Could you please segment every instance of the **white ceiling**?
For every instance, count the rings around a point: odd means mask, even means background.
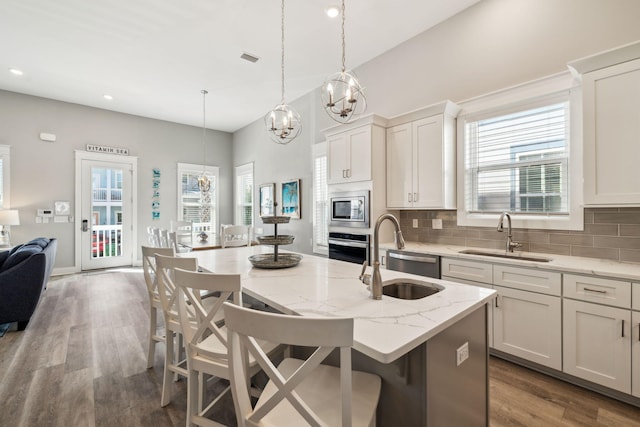
[[[1,0],[0,10],[0,89],[190,125],[202,126],[202,88],[209,91],[206,102],[208,128],[232,132],[262,117],[280,101],[280,0]],[[348,0],[346,4],[346,67],[354,68],[470,6],[480,0]],[[326,76],[339,71],[341,58],[340,18],[328,19],[324,9],[340,0],[298,0],[285,3],[285,94],[287,103],[320,86]],[[261,58],[256,64],[239,58],[244,51]],[[21,69],[25,74],[19,77],[8,72],[9,68]],[[103,94],[114,96],[110,102],[104,99]]]

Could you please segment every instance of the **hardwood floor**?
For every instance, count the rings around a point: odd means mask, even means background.
[[[175,384],[171,405],[160,408],[160,393],[162,381],[163,351],[162,344],[157,346],[154,368],[146,369],[146,354],[148,319],[147,296],[141,269],[123,269],[52,278],[28,327],[24,332],[9,331],[0,340],[0,426],[183,426],[185,422],[186,393],[185,380]],[[640,409],[557,380],[493,357],[490,363],[491,426],[640,426]],[[226,409],[211,416],[219,421],[233,425],[232,401],[229,397],[225,402]],[[219,391],[220,383],[209,391]]]

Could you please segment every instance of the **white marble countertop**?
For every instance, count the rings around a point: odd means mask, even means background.
[[[200,266],[217,273],[240,274],[244,292],[283,312],[302,315],[342,316],[354,318],[354,348],[366,355],[383,363],[390,363],[493,299],[496,291],[487,289],[381,269],[382,281],[404,277],[427,281],[442,285],[445,289],[435,294],[419,300],[402,300],[386,296],[377,301],[370,298],[368,288],[358,280],[361,269],[360,265],[305,254],[297,267],[273,270],[253,268],[247,257],[253,254],[272,253],[273,247],[256,246],[192,252],[181,256],[196,256]]]
[[[477,248],[413,242],[405,242],[404,250],[456,258],[489,262],[496,264],[504,264],[572,273],[604,276],[633,281],[640,281],[640,264],[614,261],[591,258],[561,255],[514,251],[516,255],[551,258],[550,262],[540,262],[467,254],[461,254],[460,251],[468,249],[485,250],[481,248]],[[391,243],[380,244],[380,249],[395,249],[395,245]],[[505,251],[487,249],[488,252],[501,253]]]

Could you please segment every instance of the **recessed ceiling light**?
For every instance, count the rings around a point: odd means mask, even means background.
[[[110,95],[106,94],[102,96],[104,97],[103,98],[107,100],[113,100],[113,97]]]
[[[9,72],[10,72],[15,75],[20,76],[22,76],[24,74],[23,71],[20,70],[15,68],[9,68]]]
[[[336,5],[331,5],[326,9],[326,13],[330,18],[334,18],[338,16],[340,13],[339,7]]]

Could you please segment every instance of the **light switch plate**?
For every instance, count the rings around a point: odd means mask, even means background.
[[[418,219],[413,219],[412,222],[412,227],[414,228],[418,228]]]
[[[442,219],[432,219],[432,229],[442,229]]]

